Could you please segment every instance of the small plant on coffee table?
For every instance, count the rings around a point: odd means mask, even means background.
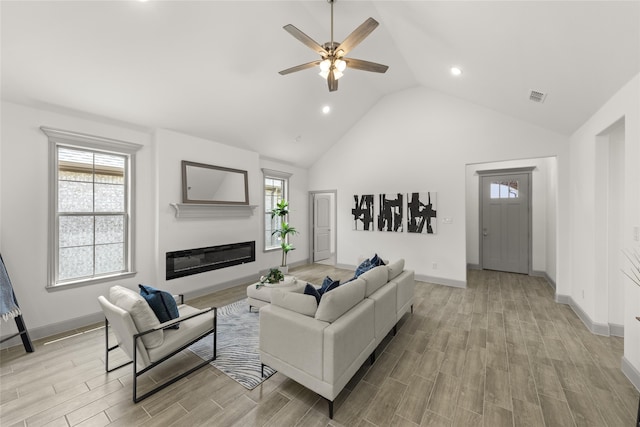
[[[260,282],[255,285],[257,290],[260,286],[264,286],[266,282],[267,283],[274,284],[284,280],[284,274],[277,268],[271,268],[268,274],[260,277]]]

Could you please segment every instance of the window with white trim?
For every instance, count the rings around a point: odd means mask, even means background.
[[[263,169],[264,181],[264,250],[267,251],[281,249],[279,238],[272,233],[279,228],[279,218],[271,218],[271,212],[281,200],[288,198],[288,185],[291,174],[273,170]]]
[[[133,196],[133,170],[134,154],[141,146],[136,144],[48,128],[41,128],[50,140],[51,182],[50,212],[49,287],[97,282],[134,274],[133,263],[133,218],[132,214]]]

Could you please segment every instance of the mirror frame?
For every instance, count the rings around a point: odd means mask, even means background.
[[[248,175],[247,171],[219,166],[205,164],[183,160],[182,161],[182,202],[186,204],[188,203],[193,204],[209,204],[232,205],[249,205],[248,179]],[[221,171],[241,174],[243,176],[244,184],[244,201],[205,200],[201,200],[189,199],[187,191],[188,187],[187,176],[187,166],[211,169]]]

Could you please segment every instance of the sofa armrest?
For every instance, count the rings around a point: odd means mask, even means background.
[[[323,375],[322,369],[323,345],[323,333],[329,323],[317,320],[311,317],[273,305],[268,305],[260,309],[260,330],[259,345],[260,351],[280,360],[293,367],[321,380]]]

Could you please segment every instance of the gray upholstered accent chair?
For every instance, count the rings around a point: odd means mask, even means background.
[[[115,286],[110,289],[109,298],[100,295],[98,299],[105,316],[106,353],[105,362],[105,371],[110,372],[133,363],[133,401],[136,403],[172,384],[213,361],[216,357],[216,317],[217,307],[198,309],[181,303],[178,307],[180,317],[161,324],[147,302],[135,291],[119,286]],[[213,349],[211,358],[168,380],[142,395],[137,396],[137,381],[138,377],[174,356],[196,342],[213,333]],[[109,368],[109,353],[120,347],[131,360],[113,368]],[[109,342],[109,327],[110,325],[118,343],[112,347]],[[178,324],[178,329],[171,328]]]

